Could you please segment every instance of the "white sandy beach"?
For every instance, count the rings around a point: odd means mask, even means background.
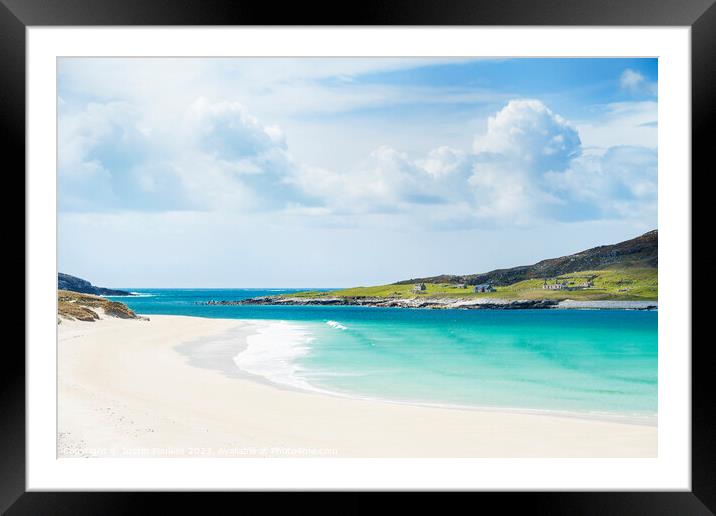
[[[287,390],[241,378],[231,378],[216,371],[188,365],[188,358],[175,350],[178,345],[204,336],[219,335],[238,326],[262,323],[230,320],[172,316],[152,316],[150,321],[106,318],[93,323],[64,321],[59,326],[58,363],[58,457],[186,456],[405,457],[655,457],[657,453],[657,427],[556,416],[425,407],[345,398]]]

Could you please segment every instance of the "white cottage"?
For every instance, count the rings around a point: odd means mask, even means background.
[[[494,289],[491,284],[477,284],[479,285],[475,285],[473,289],[474,293],[479,293],[490,292],[494,291]]]

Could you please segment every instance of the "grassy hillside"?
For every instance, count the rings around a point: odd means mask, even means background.
[[[91,322],[99,319],[101,314],[105,314],[109,316],[128,319],[131,318],[137,318],[136,314],[124,304],[93,295],[64,290],[58,290],[58,316],[65,319]]]
[[[413,291],[413,284],[395,284],[366,287],[358,287],[327,292],[302,292],[291,295],[298,297],[366,297],[397,298],[426,297],[488,297],[507,299],[563,299],[586,300],[614,299],[629,300],[658,300],[658,270],[653,268],[628,267],[611,269],[583,271],[559,275],[549,279],[549,283],[566,281],[569,287],[588,281],[593,282],[593,287],[571,290],[546,290],[542,288],[544,279],[528,279],[504,286],[496,286],[494,292],[484,293],[474,293],[471,285],[461,289],[455,284],[443,282],[439,283],[426,283],[426,290],[418,293]]]
[[[526,280],[504,287],[497,287],[497,291],[489,294],[493,296],[526,299],[542,298],[551,299],[595,300],[602,299],[645,300],[658,300],[658,270],[651,268],[625,268],[623,269],[611,269],[588,271],[583,271],[561,275],[556,278],[557,282],[566,281],[569,286],[582,283],[588,280],[593,283],[593,287],[574,290],[561,291],[543,290],[543,280],[534,279]]]
[[[490,284],[500,286],[508,286],[524,280],[533,279],[553,278],[576,272],[600,270],[621,270],[629,268],[640,269],[658,269],[658,231],[654,230],[632,239],[615,244],[596,247],[565,256],[543,260],[534,264],[504,269],[499,269],[484,273],[458,276],[454,275],[444,275],[400,281],[399,284],[411,284],[418,282],[439,284],[443,283]]]
[[[328,292],[302,292],[291,295],[298,297],[370,297],[387,298],[438,297],[480,297],[510,299],[636,300],[658,300],[658,231],[654,230],[633,239],[611,245],[597,247],[566,256],[544,260],[532,265],[495,270],[487,273],[466,275],[445,275],[400,281],[394,284],[368,287],[359,287]],[[547,290],[542,288],[545,278],[551,283],[567,282],[568,290]],[[474,293],[472,285],[490,283],[496,290],[486,293]],[[415,283],[426,284],[426,290],[417,292],[412,289]],[[592,285],[586,288],[578,287],[588,282]],[[459,284],[467,285],[460,289]]]

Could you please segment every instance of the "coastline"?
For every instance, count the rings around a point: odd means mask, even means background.
[[[656,427],[659,419],[656,415],[630,414],[618,414],[609,412],[577,411],[517,407],[481,406],[442,402],[433,402],[417,400],[385,398],[332,390],[311,384],[295,374],[296,369],[285,363],[277,375],[271,364],[275,361],[283,362],[287,356],[294,358],[303,354],[295,350],[296,345],[300,348],[309,344],[312,338],[306,339],[302,323],[273,320],[239,320],[246,325],[231,329],[224,333],[194,340],[173,348],[184,355],[192,366],[211,369],[231,378],[241,378],[279,389],[295,392],[313,393],[340,398],[360,400],[389,404],[456,410],[534,415],[623,423]],[[247,356],[257,355],[256,351],[251,352],[250,348],[279,348],[277,352],[271,351],[257,361],[247,360]],[[275,327],[291,328],[278,336],[270,329]],[[267,341],[260,338],[267,333],[271,336]]]
[[[160,456],[253,457],[261,456],[300,457],[338,456],[343,457],[655,457],[657,452],[657,427],[550,415],[425,406],[334,396],[281,388],[240,375],[227,375],[194,363],[177,349],[204,339],[206,343],[234,331],[234,335],[248,335],[267,321],[217,319],[177,316],[151,316],[151,321],[104,319],[92,323],[72,322],[60,324],[58,359],[58,457]]]
[[[467,298],[443,297],[412,297],[408,298],[374,297],[355,297],[337,296],[316,298],[312,297],[286,296],[263,296],[240,300],[212,300],[200,303],[211,306],[239,306],[246,305],[269,306],[349,306],[421,309],[467,309],[500,310],[549,309],[598,309],[621,310],[658,310],[658,300],[622,300],[618,299],[590,300],[555,299],[540,298],[536,299],[510,299],[491,297]]]

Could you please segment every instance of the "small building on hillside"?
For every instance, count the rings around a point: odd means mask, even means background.
[[[413,286],[413,291],[416,292],[421,292],[426,290],[427,288],[425,284],[423,283],[418,283]]]
[[[467,288],[467,285],[465,283],[461,283],[454,285],[456,289],[457,288],[463,289]]]
[[[490,292],[494,291],[494,289],[491,284],[477,284],[476,286],[475,284],[473,289],[474,293],[479,293]]]
[[[542,288],[546,290],[563,290],[568,288],[568,285],[566,281],[559,282],[556,280],[552,283],[548,283],[546,279],[545,278]]]
[[[576,284],[575,287],[580,288],[590,288],[594,286],[593,280],[592,282],[591,280],[587,280],[582,283]]]

